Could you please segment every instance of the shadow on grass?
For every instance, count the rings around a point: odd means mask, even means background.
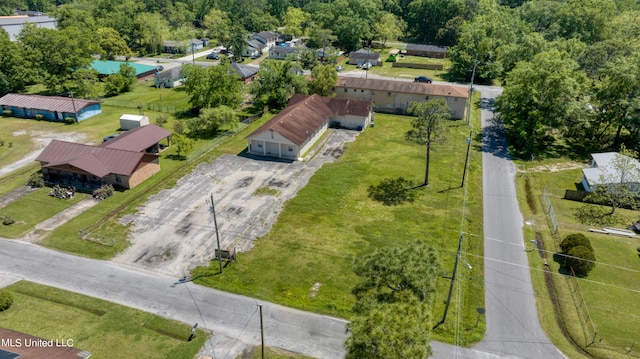
[[[368,197],[387,206],[392,206],[399,205],[406,202],[414,202],[417,196],[421,192],[415,191],[418,189],[423,188],[423,186],[418,186],[412,181],[400,177],[396,179],[388,178],[383,179],[378,185],[371,185],[368,189]]]
[[[560,253],[554,253],[553,256],[553,260],[560,265],[559,270],[558,270],[560,274],[567,275],[571,275],[569,270],[568,269],[565,264],[566,260],[566,258],[564,254]]]
[[[183,155],[173,154],[169,154],[171,155],[167,155],[166,158],[173,160],[179,161],[183,161],[187,159],[187,157]]]

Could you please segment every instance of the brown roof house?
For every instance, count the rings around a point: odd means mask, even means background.
[[[133,188],[160,170],[159,157],[160,146],[159,142],[169,136],[171,132],[152,124],[133,129],[112,138],[97,146],[88,145],[56,140],[51,141],[36,159],[41,165],[44,178],[46,183],[51,185],[72,186],[79,190],[91,191],[104,185],[110,184],[116,187],[128,189]]]
[[[327,129],[330,125],[338,127],[363,131],[373,119],[372,106],[370,101],[331,98],[314,95],[309,96],[297,94],[292,97],[287,107],[269,121],[247,136],[249,154],[267,156],[293,160],[301,160],[304,154],[311,148]]]
[[[406,114],[412,102],[423,102],[439,98],[444,98],[450,108],[451,118],[456,119],[464,119],[468,89],[457,86],[401,81],[347,77],[339,77],[334,90],[337,98],[354,99],[371,101],[375,104],[374,111],[379,112]]]

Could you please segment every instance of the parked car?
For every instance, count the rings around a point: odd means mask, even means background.
[[[205,57],[208,59],[213,60],[218,60],[220,57],[218,53],[213,52],[209,54]]]
[[[362,68],[366,70],[370,69],[373,65],[369,62],[367,62],[363,64],[362,67]]]
[[[432,79],[426,76],[417,76],[419,77],[415,77],[414,82],[428,83],[432,83]]]
[[[164,70],[164,66],[160,65],[156,67],[156,71],[159,72],[163,71]]]
[[[337,71],[341,71],[345,70],[345,67],[341,65],[337,66],[336,65],[336,69]]]

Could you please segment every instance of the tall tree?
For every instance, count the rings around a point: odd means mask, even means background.
[[[14,42],[10,41],[8,34],[4,30],[0,30],[0,96],[10,92],[16,92],[24,90],[25,86],[31,82],[30,75],[29,64],[24,55],[24,48]]]
[[[123,56],[127,58],[131,57],[132,53],[124,40],[113,28],[103,28],[105,27],[97,29],[96,33],[99,41],[99,45],[103,52],[105,57],[109,60],[113,60],[117,56]]]
[[[134,48],[141,52],[143,54],[153,54],[160,53],[163,39],[168,32],[168,22],[160,13],[140,13],[133,21],[135,28],[134,32],[135,36]]]
[[[199,109],[211,107],[216,107],[224,105],[235,109],[241,102],[241,84],[235,73],[228,64],[221,64],[217,66],[203,67],[188,64],[183,66],[182,73],[186,79],[184,86],[185,90],[190,97],[189,102],[193,108]]]
[[[256,102],[263,106],[268,106],[274,109],[279,109],[284,108],[293,94],[297,93],[308,94],[308,87],[306,79],[303,75],[298,73],[297,69],[294,67],[294,63],[288,60],[268,60],[262,62],[259,73],[260,81],[254,83],[251,91],[255,96]]]
[[[213,9],[204,17],[203,24],[204,28],[207,30],[207,34],[214,43],[223,44],[227,42],[231,35],[230,33],[232,26],[231,20],[229,18],[226,12],[222,11],[218,9]]]
[[[447,22],[457,16],[463,16],[465,13],[466,5],[464,0],[416,0],[409,3],[407,20],[409,32],[418,42],[435,43],[438,30],[445,26]]]
[[[330,93],[332,88],[334,88],[337,82],[337,77],[338,79],[336,68],[332,65],[318,65],[312,69],[311,73],[312,79],[309,85],[310,89],[310,92],[323,96],[328,96]]]
[[[530,62],[522,61],[507,76],[504,91],[496,101],[497,109],[503,119],[508,134],[514,147],[528,157],[536,154],[541,147],[551,130],[564,131],[568,125],[580,126],[587,107],[584,97],[584,89],[586,78],[583,72],[579,70],[578,64],[564,52],[553,50],[537,54]]]
[[[384,47],[387,41],[394,41],[402,36],[406,27],[406,23],[401,19],[397,17],[391,13],[385,12],[380,18],[374,27],[375,38],[382,41]]]
[[[380,249],[373,253],[357,258],[354,262],[354,272],[363,279],[353,290],[356,300],[354,307],[355,318],[347,326],[351,334],[345,342],[347,353],[346,358],[371,358],[375,359],[404,358],[425,358],[431,355],[430,340],[430,316],[429,312],[433,298],[434,288],[439,269],[439,261],[436,251],[422,241],[410,247],[393,247]]]
[[[298,8],[290,6],[287,10],[285,14],[283,19],[284,33],[294,38],[304,35],[306,28],[311,17],[310,14]]]
[[[238,117],[236,112],[230,107],[222,105],[214,108],[205,108],[201,110],[199,116],[196,118],[192,118],[187,121],[187,127],[191,133],[208,136],[215,135],[221,127],[226,126],[234,128],[238,125]]]
[[[67,91],[65,85],[71,78],[75,70],[88,67],[92,61],[92,55],[100,52],[94,33],[83,31],[75,27],[70,27],[60,30],[49,29],[32,26],[26,26],[18,36],[18,40],[25,48],[25,55],[27,60],[37,65],[37,73],[49,91],[55,93]]]
[[[435,100],[431,100],[426,102],[415,102],[411,104],[408,112],[417,117],[412,122],[412,129],[406,133],[406,140],[417,144],[426,146],[426,165],[425,178],[423,186],[428,186],[429,182],[430,152],[432,141],[437,141],[443,139],[444,125],[445,120],[450,119],[450,110],[444,98],[440,98]]]

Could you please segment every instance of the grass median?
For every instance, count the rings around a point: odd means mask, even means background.
[[[6,288],[14,293],[14,304],[7,310],[0,312],[1,327],[36,336],[46,340],[58,338],[72,339],[75,348],[91,352],[93,358],[194,358],[207,339],[207,334],[199,330],[195,339],[188,341],[191,331],[191,326],[159,317],[155,315],[94,298],[28,282],[18,282]]]

